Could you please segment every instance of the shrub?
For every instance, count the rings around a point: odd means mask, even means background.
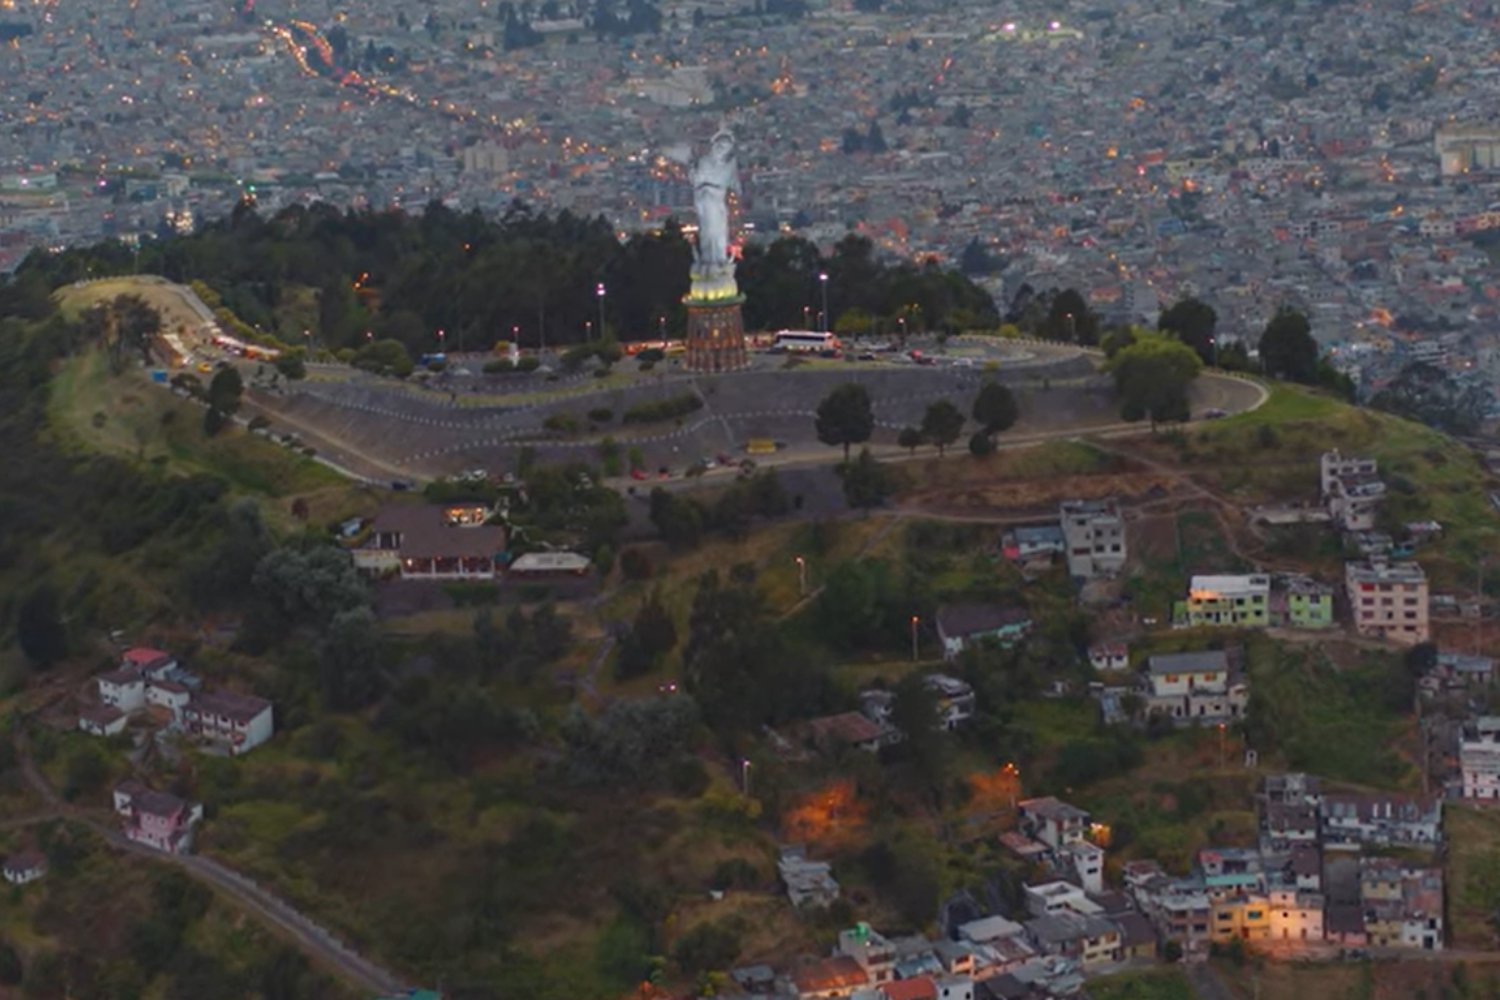
[[[521,357],[514,367],[521,372],[532,372],[536,370],[540,367],[540,359],[534,355]]]
[[[1271,449],[1276,447],[1279,443],[1279,436],[1273,427],[1268,424],[1261,424],[1257,431],[1257,443],[1263,449]]]
[[[607,423],[613,419],[613,410],[606,407],[598,407],[589,410],[587,414],[589,421],[596,423]]]
[[[665,358],[665,351],[660,348],[647,348],[637,353],[636,358],[643,363],[655,363],[661,361]]]
[[[971,436],[968,447],[971,454],[977,458],[983,458],[992,454],[995,450],[994,443],[987,433],[980,431]]]
[[[648,554],[640,548],[627,548],[620,554],[620,562],[621,570],[626,579],[638,581],[649,579],[653,574],[654,568]]]
[[[568,413],[557,413],[549,416],[544,420],[543,425],[545,429],[563,433],[573,433],[578,431],[581,425],[576,416]]]
[[[508,373],[516,370],[517,366],[509,357],[490,360],[485,363],[482,370],[486,374]]]
[[[671,420],[684,416],[702,408],[703,402],[695,393],[686,393],[660,400],[639,404],[625,411],[622,418],[623,423],[647,423]]]
[[[254,431],[264,429],[270,426],[271,422],[264,414],[258,414],[250,419],[248,426],[250,430]]]

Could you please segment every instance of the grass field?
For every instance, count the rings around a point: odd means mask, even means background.
[[[1170,968],[1125,973],[1093,979],[1089,982],[1088,991],[1091,1000],[1193,1000],[1195,993],[1181,970]]]
[[[1202,483],[1244,504],[1297,501],[1317,502],[1318,455],[1331,448],[1376,457],[1389,490],[1381,517],[1392,526],[1415,520],[1436,520],[1444,526],[1443,538],[1417,553],[1436,589],[1472,583],[1475,554],[1493,549],[1500,540],[1500,519],[1485,499],[1494,482],[1473,452],[1463,444],[1425,426],[1390,415],[1351,406],[1305,388],[1273,383],[1267,402],[1257,410],[1194,427],[1190,433],[1135,440],[1126,447],[1138,453],[1176,465]]]
[[[1237,1000],[1394,1000],[1486,998],[1500,996],[1500,967],[1487,963],[1436,961],[1341,963],[1319,964],[1276,962],[1252,962],[1239,967],[1225,961],[1214,964],[1219,976]]]
[[[1448,805],[1444,811],[1444,827],[1449,846],[1448,879],[1448,925],[1454,946],[1470,948],[1495,948],[1497,934],[1488,920],[1500,907],[1500,812],[1464,806]]]
[[[145,380],[138,372],[113,377],[103,353],[92,350],[67,362],[55,376],[49,406],[49,420],[71,441],[90,449],[130,458],[179,474],[211,473],[226,478],[237,491],[281,498],[347,486],[340,476],[315,461],[232,426],[210,439],[202,432],[202,409]]]

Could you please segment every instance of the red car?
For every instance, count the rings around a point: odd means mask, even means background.
[[[630,471],[630,476],[632,479],[640,481],[648,479],[648,474],[643,470],[639,468],[632,468]]]

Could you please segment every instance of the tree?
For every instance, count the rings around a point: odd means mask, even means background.
[[[982,428],[986,436],[992,436],[1013,426],[1019,414],[1016,400],[1008,387],[994,380],[987,380],[981,388],[974,401],[972,408],[972,417]]]
[[[848,462],[851,444],[868,442],[874,430],[874,415],[869,395],[864,386],[858,383],[848,383],[832,390],[819,405],[816,412],[816,429],[819,440],[824,444],[844,447],[844,462]]]
[[[23,653],[34,664],[41,667],[51,666],[67,654],[66,635],[55,591],[45,582],[31,591],[18,610],[16,627],[18,643]]]
[[[243,390],[243,381],[237,369],[232,366],[225,366],[216,372],[210,383],[207,396],[209,406],[227,416],[233,415],[239,408]]]
[[[306,377],[305,349],[299,348],[291,348],[279,355],[275,362],[275,367],[280,374],[289,380],[300,380]]]
[[[920,673],[912,673],[904,677],[896,686],[891,706],[890,723],[905,736],[905,748],[915,763],[923,787],[941,790],[948,756],[948,747],[941,726],[936,695],[927,685],[925,676]]]
[[[8,942],[0,941],[0,986],[16,987],[23,981],[24,971],[22,961],[18,953]]]
[[[662,603],[659,590],[654,590],[637,613],[632,631],[645,653],[655,659],[669,652],[677,643],[676,627],[669,612]]]
[[[250,583],[259,596],[290,625],[306,624],[321,628],[326,625],[338,614],[367,606],[370,599],[369,585],[354,567],[348,553],[332,545],[320,544],[305,548],[283,547],[268,553],[256,564]]]
[[[1213,363],[1215,359],[1214,336],[1217,318],[1216,312],[1212,307],[1193,297],[1188,297],[1180,300],[1161,313],[1158,320],[1158,330],[1174,334],[1197,353],[1204,363]]]
[[[948,400],[938,400],[928,405],[923,418],[921,429],[923,436],[937,446],[940,456],[944,456],[946,447],[959,440],[965,421],[962,412]]]
[[[1311,333],[1307,317],[1299,311],[1283,306],[1268,322],[1259,343],[1260,358],[1265,371],[1271,376],[1309,384],[1316,380],[1319,354],[1317,344]]]
[[[841,471],[846,500],[851,508],[868,509],[882,505],[893,490],[894,485],[891,481],[887,471],[865,447],[855,461],[845,463]]]
[[[657,487],[650,494],[650,519],[664,541],[675,548],[691,548],[697,546],[701,540],[704,526],[704,512],[702,506],[694,500]]]
[[[925,442],[920,430],[914,427],[906,426],[899,432],[897,442],[900,447],[907,449],[914,458],[915,449]]]
[[[378,624],[372,612],[367,607],[335,613],[318,645],[318,686],[325,708],[336,711],[355,710],[369,704],[379,695],[382,685],[380,670],[381,642]]]
[[[969,451],[975,458],[984,458],[994,453],[996,447],[992,438],[982,431],[976,431],[969,439]]]
[[[1153,431],[1159,422],[1185,420],[1189,417],[1188,388],[1203,364],[1193,350],[1169,335],[1141,334],[1133,345],[1118,352],[1107,366],[1113,374],[1122,405],[1122,416],[1128,422],[1150,417]]]
[[[1098,342],[1098,318],[1089,307],[1087,302],[1079,292],[1070,288],[1060,292],[1052,298],[1048,311],[1039,331],[1040,335],[1047,339],[1079,343],[1085,345],[1092,345]]]

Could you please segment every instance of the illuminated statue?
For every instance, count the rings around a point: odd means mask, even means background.
[[[733,135],[722,127],[712,138],[709,150],[693,163],[689,176],[693,185],[695,208],[698,224],[696,271],[706,277],[733,270],[729,255],[729,210],[727,200],[729,192],[740,192],[736,158],[736,145]]]

